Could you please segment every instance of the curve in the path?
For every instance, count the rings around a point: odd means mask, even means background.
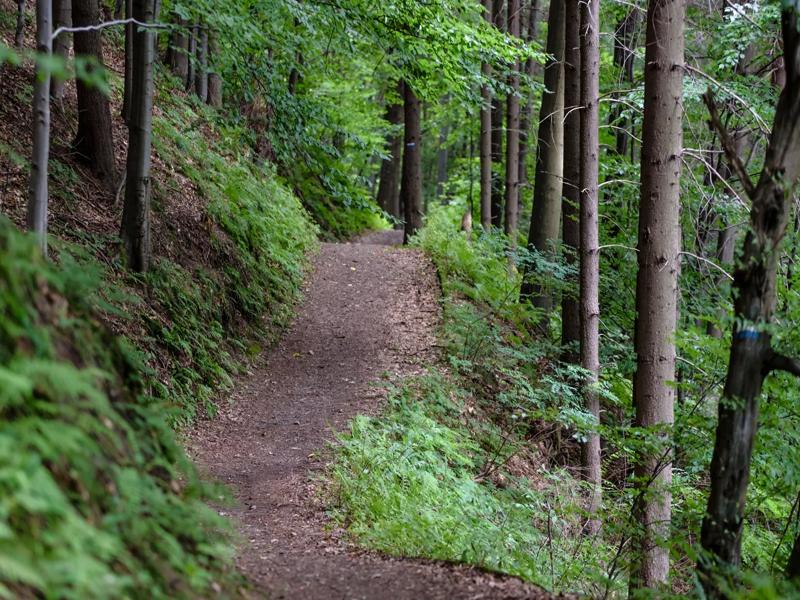
[[[420,252],[389,246],[403,241],[394,231],[370,235],[353,244],[323,244],[307,284],[306,297],[294,323],[282,342],[267,353],[263,365],[239,384],[232,400],[215,420],[202,423],[193,433],[189,443],[196,460],[210,475],[231,487],[238,503],[232,514],[246,543],[238,557],[239,566],[264,597],[311,600],[356,599],[425,599],[540,598],[545,595],[515,579],[487,574],[480,570],[430,561],[393,558],[356,550],[336,528],[325,527],[325,517],[313,491],[313,473],[323,470],[324,444],[356,414],[375,414],[386,393],[373,384],[387,373],[396,378],[421,371],[435,359],[431,351],[438,317],[437,286],[432,266]]]

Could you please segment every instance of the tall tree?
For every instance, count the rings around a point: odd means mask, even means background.
[[[614,50],[613,59],[614,65],[620,69],[620,80],[629,87],[633,87],[634,77],[634,64],[637,33],[639,25],[640,9],[633,5],[616,26],[614,37]],[[622,156],[627,155],[632,132],[628,129],[632,124],[630,119],[625,116],[625,111],[621,105],[615,105],[610,114],[610,121],[614,125],[615,145],[615,152]]]
[[[501,173],[503,158],[504,122],[504,104],[502,98],[496,95],[492,98],[491,111],[492,135],[492,192],[491,196],[492,216],[492,225],[498,228],[502,227],[502,218],[504,189]],[[504,0],[492,0],[492,19],[496,28],[501,31],[505,30]]]
[[[152,28],[137,27],[132,39],[133,45],[133,82],[127,161],[127,178],[122,223],[122,234],[129,266],[134,271],[143,272],[148,270],[151,260],[150,222],[152,117],[153,95],[153,65],[155,54],[154,34]],[[157,0],[133,0],[133,17],[141,23],[154,23],[157,17],[156,12]]]
[[[563,119],[564,109],[565,0],[552,0],[548,11],[548,29],[546,51],[549,56],[544,71],[544,84],[539,115],[538,139],[532,212],[529,229],[528,247],[545,255],[553,256],[559,235],[561,215],[564,138]],[[534,305],[546,310],[552,307],[552,295],[527,277],[522,285],[522,296],[531,298]]]
[[[204,23],[200,28],[197,43],[197,61],[195,83],[195,92],[202,103],[207,102],[208,96],[208,43],[209,39],[207,26]]]
[[[61,27],[70,27],[72,23],[72,7],[71,0],[53,0],[53,16],[54,20],[53,29]],[[70,38],[69,33],[61,33],[58,37],[53,40],[53,55],[59,57],[65,64],[69,56]],[[55,100],[63,100],[64,94],[64,83],[65,81],[63,77],[54,76],[51,80],[50,91],[51,98]]]
[[[734,323],[727,376],[718,409],[719,417],[711,466],[711,483],[706,516],[702,523],[701,544],[713,560],[701,560],[700,566],[707,595],[714,598],[723,597],[713,576],[715,562],[730,566],[739,565],[741,554],[741,538],[752,451],[758,423],[759,398],[764,380],[772,371],[781,370],[800,376],[800,361],[783,356],[773,349],[770,329],[776,305],[776,282],[781,243],[786,233],[792,203],[800,178],[800,34],[797,11],[790,3],[784,3],[781,16],[786,81],[778,102],[763,168],[756,185],[751,182],[720,117],[710,91],[706,96],[712,123],[720,136],[727,157],[751,201],[749,228],[746,234],[743,249],[734,274]]]
[[[48,197],[48,171],[50,136],[50,78],[48,60],[52,52],[52,29],[53,17],[51,0],[37,0],[36,11],[37,35],[37,65],[34,84],[33,107],[33,147],[27,211],[27,228],[37,235],[42,253],[47,255]]]
[[[406,81],[403,86],[404,90],[404,146],[401,185],[401,190],[400,194],[405,213],[404,244],[422,227],[422,211],[423,207],[421,133],[421,103],[410,84]]]
[[[186,28],[188,23],[176,16],[174,20],[173,28],[169,37],[166,61],[173,74],[182,81],[186,80],[188,76],[189,62],[189,38]]]
[[[491,89],[487,81],[482,87],[481,93],[482,97],[482,104],[480,112],[480,140],[479,145],[480,167],[480,189],[481,223],[483,228],[488,231],[492,225],[492,153],[493,149],[492,138],[492,109],[493,97]],[[492,23],[493,0],[483,0],[484,17],[487,22]],[[491,79],[493,69],[491,64],[485,61],[482,65],[482,74],[485,80]]]
[[[652,588],[666,582],[669,571],[669,550],[665,543],[669,536],[671,516],[672,449],[671,429],[674,420],[675,372],[675,334],[677,321],[681,239],[680,220],[680,180],[682,141],[685,1],[681,0],[650,0],[647,13],[645,63],[645,79],[638,249],[635,344],[637,367],[634,379],[635,424],[652,436],[652,442],[641,449],[636,466],[637,497],[634,509],[639,528],[636,540],[636,563],[631,574],[631,589]]]
[[[528,91],[524,106],[521,110],[520,125],[520,140],[518,178],[519,194],[528,185],[528,179],[527,158],[528,154],[531,123],[533,116],[534,93],[532,88]],[[539,0],[529,0],[526,21],[525,41],[529,43],[536,41],[538,29]],[[533,80],[536,73],[537,61],[530,57],[525,61],[523,72],[529,80]]]
[[[562,229],[564,258],[567,264],[574,267],[578,265],[578,251],[580,247],[579,206],[581,128],[580,124],[581,114],[580,80],[581,74],[580,17],[579,0],[566,0],[565,15],[564,92],[564,147],[562,201]],[[564,293],[562,297],[562,325],[561,342],[564,349],[563,358],[571,363],[579,363],[580,317],[578,296],[571,293]],[[584,469],[590,466],[584,463]],[[579,283],[575,276],[574,283]]]
[[[519,70],[521,62],[517,58],[511,66],[511,73],[509,77],[509,92],[507,96],[507,132],[506,155],[505,199],[504,231],[509,238],[511,247],[515,248],[517,244],[519,185],[520,103],[519,99],[520,77]],[[507,22],[509,35],[516,38],[520,38],[520,0],[507,0]]]
[[[125,24],[124,61],[123,94],[123,101],[121,111],[121,116],[125,124],[129,126],[132,99],[133,75],[133,38],[135,25],[130,20],[132,17],[132,9],[133,0],[124,0],[124,11],[125,17],[128,22]]]
[[[26,8],[26,0],[17,0],[17,18],[15,32],[15,47],[20,48],[24,45],[24,35],[26,20],[25,14]]]
[[[92,169],[95,174],[112,190],[115,186],[115,172],[112,121],[109,100],[100,88],[79,79],[77,83],[78,127],[73,146],[75,151]],[[90,71],[102,68],[102,44],[100,30],[85,30],[74,32],[74,54],[90,58],[95,65],[86,68]],[[100,22],[100,13],[98,0],[73,0],[73,26],[83,28],[94,26]]]
[[[599,0],[591,0],[580,3],[580,96],[582,108],[580,119],[580,164],[579,189],[580,263],[580,351],[581,365],[587,374],[583,389],[585,411],[593,415],[598,425],[600,414],[599,397],[596,387],[599,380],[599,319],[600,315],[599,296],[599,190],[598,186],[599,168],[599,85],[600,63],[599,29],[600,25]],[[582,458],[583,476],[591,487],[588,513],[593,516],[601,502],[601,451],[599,433],[590,433],[582,446]],[[593,532],[598,526],[598,522],[590,517],[588,530]]]
[[[404,87],[401,79],[396,86],[396,92],[387,98],[385,118],[392,128],[391,132],[387,134],[385,149],[386,155],[381,164],[377,200],[378,204],[383,210],[397,219],[401,219],[400,208],[400,184],[403,156],[403,134],[399,129],[404,121]]]
[[[221,108],[223,103],[223,82],[219,65],[220,51],[218,37],[216,31],[209,31],[208,38],[208,52],[209,56],[208,61],[209,65],[207,103],[213,107],[217,108]]]

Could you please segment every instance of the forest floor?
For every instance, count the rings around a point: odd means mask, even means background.
[[[311,599],[486,599],[549,598],[548,594],[517,579],[489,573],[475,568],[427,560],[388,557],[356,548],[341,529],[326,516],[320,476],[330,457],[327,444],[356,414],[377,414],[383,405],[388,382],[422,372],[437,361],[435,330],[439,322],[438,286],[433,266],[420,251],[393,247],[402,241],[401,232],[372,233],[355,243],[323,244],[306,284],[305,299],[290,330],[279,344],[268,351],[249,375],[239,382],[229,403],[224,403],[215,419],[203,421],[189,434],[189,449],[203,470],[232,489],[237,504],[228,509],[243,539],[237,564],[255,587],[257,597]]]

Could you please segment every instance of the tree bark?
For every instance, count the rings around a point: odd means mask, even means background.
[[[193,90],[195,86],[196,68],[196,56],[199,32],[199,25],[195,23],[189,30],[187,49],[187,65],[185,85],[185,89],[188,93]]]
[[[444,201],[445,188],[448,178],[448,172],[449,154],[447,145],[447,141],[449,136],[449,126],[446,124],[440,128],[437,153],[437,167],[436,188],[435,195],[439,200]]]
[[[152,29],[138,28],[133,37],[134,61],[131,117],[130,118],[125,201],[123,210],[122,231],[129,266],[133,271],[144,272],[148,270],[151,260],[150,225],[150,205],[151,183],[150,174],[151,158],[153,89],[153,64],[155,55],[154,34]],[[156,22],[156,0],[133,0],[133,16],[139,21],[149,23]]]
[[[53,12],[54,24],[53,29],[60,27],[69,27],[72,23],[72,11],[71,0],[53,0]],[[70,38],[70,34],[63,33],[53,40],[53,55],[59,57],[65,65],[69,57]],[[65,78],[54,76],[51,78],[50,91],[50,95],[53,100],[63,100],[64,96],[64,86]]]
[[[404,147],[400,196],[405,212],[404,244],[422,227],[422,209],[423,203],[422,196],[421,131],[421,104],[410,84],[404,83]]]
[[[223,81],[218,69],[219,44],[216,33],[212,32],[209,35],[209,40],[208,44],[209,50],[209,60],[210,68],[208,76],[208,104],[215,108],[221,108],[223,103]]]
[[[580,15],[579,0],[566,0],[565,15],[564,94],[564,148],[562,198],[562,220],[563,250],[566,264],[574,268],[579,265],[578,254],[580,246],[579,208],[581,121],[580,77],[581,73],[580,38]],[[565,293],[562,298],[562,322],[561,343],[564,350],[561,358],[570,363],[579,363],[580,325],[580,314],[578,297],[571,293]],[[578,278],[572,276],[571,280],[578,286]]]
[[[208,30],[204,24],[199,32],[197,43],[197,62],[195,82],[195,92],[202,103],[206,103],[208,98]]]
[[[126,126],[129,125],[131,107],[133,61],[133,38],[135,25],[132,23],[126,23],[124,28],[125,34],[125,42],[123,92],[123,101],[121,111],[121,116]],[[125,15],[126,19],[132,18],[132,4],[133,0],[125,0]]]
[[[520,108],[519,97],[520,77],[519,73],[520,63],[518,58],[511,67],[512,72],[509,78],[509,86],[510,90],[507,97],[507,134],[506,155],[504,232],[508,236],[511,249],[516,248],[517,244],[519,188],[519,149],[520,127]],[[508,33],[513,37],[520,38],[520,0],[508,0],[507,5],[508,10],[507,15]]]
[[[520,124],[520,139],[518,177],[519,194],[526,188],[528,181],[527,157],[528,153],[531,124],[533,116],[533,91],[531,90],[527,95],[524,107],[521,111]],[[536,40],[538,26],[538,0],[530,0],[528,8],[526,33],[525,38],[528,44]],[[538,63],[531,58],[527,58],[523,70],[527,77],[532,80],[535,75],[535,68]]]
[[[167,58],[166,62],[173,74],[183,82],[185,82],[188,76],[189,60],[189,37],[186,31],[187,23],[177,17],[177,22],[170,36],[168,45]]]
[[[549,56],[544,72],[544,87],[541,102],[532,212],[529,229],[528,247],[547,257],[554,258],[561,222],[561,216],[564,137],[564,88],[565,0],[552,0],[549,7],[546,51]],[[523,283],[521,295],[530,299],[535,306],[546,311],[552,308],[553,303],[552,294],[539,284],[532,282],[529,276]]]
[[[635,347],[637,366],[634,382],[634,400],[637,427],[647,430],[657,440],[652,449],[641,452],[635,470],[638,494],[634,509],[639,528],[636,544],[638,562],[631,575],[631,589],[654,588],[666,582],[669,570],[669,550],[667,546],[671,518],[672,440],[671,431],[674,420],[675,345],[674,338],[677,324],[681,237],[680,220],[680,178],[682,143],[684,36],[685,0],[650,0],[647,13],[644,104],[637,275]]]
[[[598,425],[600,421],[599,397],[596,387],[599,380],[599,204],[598,175],[599,169],[599,78],[600,57],[599,36],[599,0],[591,0],[580,3],[580,64],[580,96],[583,109],[580,115],[580,175],[579,179],[580,249],[580,345],[581,365],[587,374],[583,389],[585,411],[593,415]],[[586,532],[593,533],[600,525],[593,517],[601,503],[601,451],[599,433],[590,433],[582,446],[582,474],[591,487],[587,513],[590,517]]]
[[[37,51],[40,56],[38,60],[34,84],[33,107],[33,148],[27,212],[27,228],[37,235],[41,251],[46,256],[47,250],[48,198],[48,169],[50,134],[50,80],[46,60],[52,52],[52,29],[53,17],[51,0],[37,0],[36,11],[37,33]]]
[[[614,65],[620,69],[620,79],[631,87],[634,81],[634,65],[636,41],[636,35],[639,22],[639,7],[632,7],[617,25],[614,38],[614,52],[613,57]],[[619,105],[615,105],[610,114],[610,122],[614,125],[615,145],[615,152],[621,156],[627,156],[631,135],[629,119],[623,116],[625,110]]]
[[[24,41],[24,32],[26,20],[25,16],[26,4],[26,0],[18,0],[17,5],[17,18],[15,32],[15,47],[22,48]]]
[[[501,98],[496,96],[492,98],[491,111],[492,135],[492,190],[491,195],[492,225],[498,229],[502,226],[504,188],[501,173],[503,157],[504,123],[504,104]],[[504,10],[504,0],[494,0],[492,4],[492,20],[497,29],[503,31],[505,27]]]
[[[750,182],[744,186],[751,198],[750,226],[745,238],[742,255],[734,275],[734,322],[727,378],[718,410],[719,417],[711,466],[711,486],[706,515],[701,529],[701,544],[712,560],[700,560],[701,578],[709,598],[723,598],[713,576],[715,563],[738,566],[741,556],[741,537],[752,450],[757,428],[759,395],[765,378],[772,370],[784,370],[800,375],[799,363],[773,352],[768,325],[772,322],[776,303],[776,281],[781,242],[786,233],[792,201],[800,176],[800,36],[797,13],[788,5],[781,16],[787,81],[779,99],[763,168],[756,187]],[[713,123],[723,141],[729,160],[741,163],[719,118],[710,93],[706,97]]]
[[[108,98],[95,86],[90,86],[79,79],[77,83],[78,127],[77,134],[73,144],[74,151],[90,166],[92,170],[112,191],[115,187],[115,167],[111,112]],[[85,31],[74,33],[74,44],[75,54],[95,59],[97,63],[102,64],[102,46],[100,31]],[[84,27],[98,24],[100,20],[98,0],[73,0],[73,26]],[[89,66],[89,71],[97,68]]]
[[[380,207],[386,212],[399,220],[403,217],[400,213],[400,184],[403,156],[403,134],[398,130],[404,121],[404,90],[403,82],[399,81],[397,85],[397,97],[387,101],[385,120],[393,127],[393,132],[387,135],[385,150],[388,156],[382,160],[377,200]]]
[[[482,88],[482,104],[480,114],[480,141],[479,145],[480,165],[480,189],[481,223],[484,231],[488,231],[492,226],[492,161],[493,151],[492,112],[493,96],[489,85],[485,84]],[[492,23],[493,0],[483,0],[484,12],[484,17],[487,22]],[[489,63],[482,63],[482,74],[485,79],[491,78],[493,69]]]
[[[800,535],[798,535],[795,540],[794,545],[787,564],[786,571],[786,575],[789,580],[793,579],[800,578]]]

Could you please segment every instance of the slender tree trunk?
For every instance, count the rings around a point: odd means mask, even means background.
[[[483,229],[488,232],[492,225],[492,109],[493,97],[489,85],[482,86],[482,105],[480,113],[480,123],[481,127],[480,134],[480,188],[481,222]],[[492,23],[493,0],[483,0],[484,12],[484,17],[487,22]],[[490,64],[482,63],[482,73],[484,78],[489,79],[492,75],[492,68]]]
[[[566,263],[573,268],[579,265],[580,232],[579,219],[579,201],[581,142],[581,92],[580,14],[579,0],[566,0],[565,15],[564,94],[564,157],[563,164],[562,209],[563,249]],[[562,298],[562,324],[561,341],[564,352],[561,358],[571,363],[578,363],[580,356],[578,351],[580,340],[580,314],[578,298],[574,294],[565,293]],[[578,288],[578,277],[571,278]]]
[[[199,32],[197,44],[197,62],[195,84],[195,92],[202,103],[206,103],[208,98],[208,30],[204,24]]]
[[[639,22],[639,7],[632,7],[617,25],[614,38],[614,65],[620,69],[620,78],[629,88],[634,84],[634,64],[636,40],[636,34]],[[621,156],[627,156],[631,135],[629,119],[624,116],[624,108],[619,105],[615,105],[610,114],[610,121],[615,127],[614,133],[616,142],[615,149],[616,153]]]
[[[653,588],[666,583],[669,571],[669,550],[666,543],[669,537],[671,515],[672,439],[671,431],[674,420],[675,379],[675,337],[678,309],[678,279],[680,268],[681,233],[680,222],[680,178],[682,142],[684,39],[685,0],[650,0],[647,13],[644,104],[637,276],[635,349],[637,357],[637,368],[634,380],[634,400],[637,427],[647,430],[657,441],[650,449],[641,451],[635,470],[638,494],[634,510],[640,532],[636,540],[638,562],[631,575],[631,589]]]
[[[414,235],[422,225],[422,214],[423,200],[422,196],[421,131],[421,104],[410,84],[404,83],[404,120],[405,124],[403,160],[401,186],[401,201],[404,205],[405,215],[404,243],[408,243],[410,237]]]
[[[449,133],[449,126],[446,124],[440,128],[437,153],[437,166],[436,189],[435,194],[438,199],[444,201],[445,188],[448,178],[448,172],[449,154],[447,144]]]
[[[186,31],[187,23],[181,19],[176,18],[177,22],[173,31],[170,36],[166,61],[173,74],[183,82],[187,81],[189,64],[189,37]]]
[[[786,575],[788,579],[793,579],[800,578],[800,535],[798,535],[795,540],[794,545],[787,564],[786,571]]]
[[[600,423],[599,398],[596,387],[599,380],[599,210],[598,191],[599,149],[599,78],[600,58],[599,35],[599,0],[590,0],[580,4],[580,64],[580,95],[582,108],[580,119],[580,168],[579,189],[580,237],[580,345],[581,365],[588,374],[583,389],[585,408]],[[584,477],[591,487],[588,513],[593,516],[599,507],[601,500],[601,451],[599,434],[591,433],[582,446],[582,468]],[[591,516],[587,529],[591,533],[597,530],[599,523]]]
[[[73,144],[73,149],[92,169],[95,174],[112,190],[115,186],[115,170],[111,112],[108,98],[95,86],[88,85],[79,79],[77,83],[78,127],[77,134]],[[76,55],[94,58],[98,63],[102,64],[102,46],[100,31],[85,31],[74,33],[74,49]],[[100,19],[98,0],[73,0],[73,23],[75,27],[84,27],[98,24]]]
[[[53,29],[60,27],[69,27],[72,23],[72,11],[71,0],[53,0],[53,9],[54,25]],[[68,59],[70,44],[70,34],[63,33],[53,40],[53,54],[61,59],[65,64]],[[50,94],[52,99],[61,101],[64,97],[64,78],[55,76],[51,78]]]
[[[492,225],[499,229],[502,225],[503,199],[504,195],[503,182],[501,175],[503,156],[504,122],[504,103],[501,98],[494,96],[492,100],[491,120],[492,124],[492,192],[491,196],[492,214]],[[496,28],[502,31],[505,29],[504,8],[504,0],[493,0],[492,7],[493,13],[492,18]]]
[[[51,78],[48,73],[47,60],[52,52],[52,42],[51,38],[53,18],[51,0],[37,0],[36,9],[37,37],[37,51],[40,56],[37,62],[36,74],[34,84],[33,109],[33,149],[27,211],[27,228],[37,235],[42,253],[47,256],[48,197],[48,169],[50,134],[50,84]]]
[[[18,0],[17,5],[17,17],[15,33],[15,46],[20,49],[24,43],[24,32],[26,20],[25,16],[26,4],[26,0]]]
[[[127,163],[127,180],[122,225],[122,235],[126,249],[129,267],[134,271],[143,272],[148,270],[151,260],[150,227],[150,204],[151,182],[150,178],[153,92],[153,64],[155,56],[154,34],[152,29],[137,29],[133,36],[134,56],[133,88]],[[151,23],[157,19],[155,0],[133,0],[133,17],[142,22]]]
[[[549,7],[547,44],[546,51],[549,56],[544,72],[544,82],[545,90],[542,95],[538,133],[538,144],[534,186],[533,203],[528,240],[529,248],[551,258],[555,256],[561,221],[562,187],[564,140],[564,88],[565,0],[552,0]],[[523,283],[521,295],[530,298],[534,305],[547,311],[553,307],[552,294],[529,277]]]
[[[189,29],[187,59],[188,57],[185,84],[185,89],[188,93],[193,90],[195,85],[196,69],[196,56],[198,42],[199,28],[199,24],[195,24]]]
[[[398,130],[404,121],[404,95],[403,82],[399,81],[397,85],[397,97],[387,101],[385,120],[393,127],[393,132],[387,135],[385,150],[388,156],[382,160],[377,200],[379,205],[383,210],[397,219],[401,219],[400,206],[400,182],[403,159],[403,133]]]
[[[792,201],[800,176],[800,34],[797,14],[791,6],[783,5],[782,26],[787,81],[779,99],[763,169],[756,185],[746,179],[744,187],[751,200],[750,227],[745,238],[742,255],[734,275],[734,324],[727,378],[718,410],[719,417],[711,466],[711,484],[706,515],[701,530],[701,544],[712,560],[700,560],[701,578],[709,598],[724,598],[712,575],[715,562],[737,566],[741,556],[741,538],[752,451],[758,420],[758,400],[765,377],[772,371],[781,369],[800,376],[800,362],[780,355],[773,350],[768,326],[772,322],[776,303],[776,282],[781,243],[786,233]],[[717,112],[710,92],[705,98],[711,112],[711,122],[721,134],[726,154],[737,172],[744,170]]]
[[[507,99],[507,135],[506,158],[505,197],[505,207],[504,230],[509,239],[512,248],[516,248],[517,244],[519,187],[519,149],[520,127],[520,108],[519,97],[520,77],[519,73],[520,63],[517,59],[512,66],[512,73],[509,79],[510,90]],[[507,0],[508,11],[507,15],[508,33],[513,37],[520,38],[520,0]]]
[[[216,32],[209,33],[209,56],[210,70],[208,76],[208,104],[215,108],[221,108],[223,103],[223,81],[218,69],[219,46]]]
[[[518,184],[520,195],[528,183],[527,160],[531,123],[533,116],[533,90],[528,92],[524,107],[521,111],[520,126],[520,147],[519,151]],[[528,8],[526,34],[525,38],[528,43],[535,41],[538,27],[538,0],[530,0]],[[523,71],[529,79],[533,79],[535,75],[535,69],[537,62],[530,57],[525,63]]]
[[[125,24],[125,41],[123,95],[123,102],[121,110],[121,116],[125,124],[129,125],[131,106],[133,67],[133,38],[135,25],[132,23]],[[132,18],[132,6],[133,0],[125,0],[125,17],[128,19]]]

